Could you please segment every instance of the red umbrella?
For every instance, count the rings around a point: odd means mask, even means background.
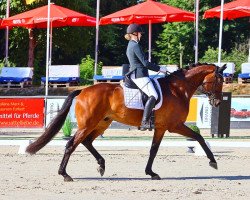
[[[0,30],[1,28],[5,28],[1,25],[2,22],[2,19],[0,19]]]
[[[223,20],[227,19],[231,20],[232,19],[244,17],[250,17],[250,0],[237,0],[224,4],[223,7]],[[221,12],[221,6],[217,6],[217,7],[210,9],[206,11],[205,12],[203,17],[206,18],[212,18],[217,17],[215,18],[220,18]],[[222,25],[223,23],[221,18],[220,28],[219,47],[218,63],[220,63],[221,56],[221,52],[222,34]],[[250,61],[250,46],[249,49],[249,56],[248,60]]]
[[[95,26],[96,24],[96,19],[93,17],[74,11],[54,4],[50,4],[50,26],[53,27],[72,26]],[[17,27],[36,28],[47,28],[48,10],[48,5],[47,5],[19,14],[16,15],[2,20],[2,26],[6,27],[7,26],[12,27],[19,26]],[[50,36],[52,37],[52,28],[51,28],[51,32]],[[51,53],[51,47],[50,49],[50,55]],[[52,43],[52,38],[51,41]]]
[[[130,7],[114,13],[101,18],[100,20],[100,24],[102,25],[111,24],[129,24],[133,23],[144,24],[148,24],[151,20],[151,23],[174,22],[193,21],[194,21],[195,18],[194,13],[190,12],[174,7],[170,6],[166,4],[160,3],[153,0],[147,0],[146,2]]]
[[[96,24],[96,19],[93,17],[74,11],[51,3],[50,8],[51,6],[50,19],[53,27],[72,26],[95,26]],[[48,5],[46,5],[17,15],[4,19],[2,23],[2,26],[17,26],[29,28],[46,28],[47,26]]]
[[[48,5],[31,10],[11,17],[4,19],[1,26],[7,26],[12,27],[16,26],[30,28],[47,28],[47,21],[49,21],[51,27],[74,26],[96,26],[96,19],[93,17],[74,11],[54,4],[50,4],[48,0],[49,7]],[[47,41],[47,52],[49,52],[50,56],[46,56],[51,60],[52,44],[52,28],[50,28],[50,45],[48,45],[48,38]],[[48,61],[46,58],[46,90],[45,94],[47,97],[48,91]],[[50,16],[48,20],[48,10],[50,10]]]
[[[195,17],[194,13],[187,11],[161,3],[157,2],[153,0],[147,0],[147,1],[116,12],[112,14],[105,16],[100,19],[100,24],[102,25],[113,24],[129,24],[133,23],[144,24],[149,24],[149,60],[151,60],[151,23],[174,22],[194,21]]]
[[[229,20],[237,18],[245,17],[250,16],[250,0],[238,0],[228,3],[224,4],[223,13],[223,19],[229,19]],[[220,14],[221,6],[219,6],[205,11],[204,16],[204,18],[212,18],[217,17],[215,18],[220,18]]]

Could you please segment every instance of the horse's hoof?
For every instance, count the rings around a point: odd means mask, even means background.
[[[161,180],[160,176],[157,174],[153,176],[150,178],[153,180]]]
[[[209,164],[212,168],[217,169],[218,169],[218,166],[216,162],[209,162]]]
[[[73,182],[73,180],[70,176],[66,176],[65,178],[64,176],[64,181],[67,182]]]
[[[104,175],[105,169],[102,167],[100,165],[97,169],[97,170],[100,174],[102,177]]]

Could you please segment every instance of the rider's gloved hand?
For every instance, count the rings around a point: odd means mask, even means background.
[[[159,71],[165,74],[170,73],[166,70],[168,69],[165,67],[160,66],[160,70]]]

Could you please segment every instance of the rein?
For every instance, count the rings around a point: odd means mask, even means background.
[[[199,91],[203,93],[204,94],[209,97],[210,96],[215,96],[212,94],[214,94],[219,81],[218,80],[218,79],[224,77],[216,71],[214,77],[215,77],[215,81],[210,81],[204,82],[198,87]],[[212,88],[211,92],[210,90],[209,92],[204,89],[204,86],[209,83],[213,83]]]
[[[201,93],[206,95],[209,99],[209,101],[211,101],[215,99],[215,91],[218,84],[218,79],[224,77],[219,73],[218,72],[218,67],[215,72],[215,76],[214,74],[215,79],[214,81],[210,81],[204,82],[199,86],[198,85],[197,91],[201,92]],[[210,91],[206,91],[205,89],[205,85],[209,83],[213,83],[212,88],[212,90]],[[182,79],[174,74],[170,74],[174,77],[180,80],[182,80]],[[197,87],[192,84],[193,83],[189,83],[187,84],[194,86],[192,87]],[[167,77],[166,75],[165,79]]]
[[[217,86],[219,83],[218,79],[224,77],[218,71],[218,67],[214,73],[214,80],[212,81],[208,81],[204,82],[199,86],[198,86],[197,91],[201,92],[201,93],[206,95],[209,99],[210,102],[216,99],[215,93],[216,91]],[[171,72],[166,72],[166,74],[164,78],[167,78],[169,74],[170,75],[180,80],[182,80],[183,79],[174,74],[169,73]],[[210,83],[214,84],[212,86],[212,90],[208,91],[205,90],[205,85],[208,84],[212,84]],[[131,100],[127,103],[129,104],[135,97],[139,91],[130,99]],[[193,84],[189,82],[188,84],[194,87],[197,87]],[[159,71],[154,77],[153,75],[153,79],[160,73]],[[147,85],[150,81],[144,85],[143,88]]]

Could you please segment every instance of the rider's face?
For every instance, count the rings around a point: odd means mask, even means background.
[[[140,32],[138,32],[138,38],[139,42],[142,36],[142,33]]]
[[[141,32],[133,32],[135,33],[131,34],[131,39],[138,41],[140,41],[142,34]]]

